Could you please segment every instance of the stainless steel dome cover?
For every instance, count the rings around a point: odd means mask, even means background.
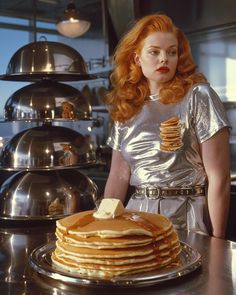
[[[28,85],[18,90],[11,95],[6,102],[4,108],[4,113],[5,121],[30,121],[61,120],[65,121],[72,120],[83,120],[92,119],[92,109],[88,101],[79,90],[67,84],[65,84],[46,80],[48,81],[42,81]]]
[[[7,66],[6,75],[2,75],[0,79],[12,81],[39,81],[43,79],[50,79],[58,81],[68,81],[95,79],[95,76],[88,74],[84,60],[80,53],[73,48],[65,44],[57,42],[47,41],[38,41],[27,44],[16,51],[11,58]]]
[[[76,212],[87,210],[94,209],[97,198],[97,194],[98,190],[96,185],[93,181],[83,174],[75,169],[69,170],[41,171],[33,171],[29,172],[25,171],[18,172],[10,176],[2,185],[0,191],[0,219],[13,220],[26,220],[57,219]]]
[[[31,128],[20,132],[10,139],[2,149],[0,160],[0,168],[8,170],[44,170],[61,169],[77,167],[83,167],[87,165],[95,163],[96,157],[94,149],[88,138],[75,131],[67,127],[55,126],[44,124],[43,126]]]

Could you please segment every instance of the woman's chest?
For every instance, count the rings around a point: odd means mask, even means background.
[[[182,103],[178,104],[165,105],[157,102],[150,102],[144,106],[141,112],[132,120],[127,124],[123,130],[123,133],[121,145],[121,150],[125,153],[136,153],[138,150],[139,154],[150,152],[154,149],[160,150],[163,145],[172,146],[172,151],[176,148],[173,147],[175,144],[177,148],[183,145],[184,141],[189,137],[192,137],[193,129],[187,106],[188,105]],[[169,119],[174,118],[174,121]]]

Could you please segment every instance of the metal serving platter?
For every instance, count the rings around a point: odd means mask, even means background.
[[[103,287],[107,286],[112,287],[112,286],[121,287],[137,287],[148,286],[179,278],[191,273],[201,266],[201,254],[186,243],[181,242],[182,250],[179,256],[181,266],[165,267],[154,271],[150,271],[145,273],[126,276],[120,276],[116,277],[111,280],[81,276],[78,274],[74,274],[61,269],[53,264],[51,260],[51,255],[55,248],[55,242],[51,242],[35,249],[30,256],[30,263],[33,269],[38,273],[49,278],[68,284],[71,284],[81,286],[88,286],[92,287],[97,286]]]

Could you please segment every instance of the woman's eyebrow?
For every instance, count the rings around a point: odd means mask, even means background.
[[[154,45],[149,45],[146,47],[151,48],[160,49],[163,48],[155,45]],[[177,44],[173,44],[173,45],[168,46],[168,48],[176,48],[179,46]]]

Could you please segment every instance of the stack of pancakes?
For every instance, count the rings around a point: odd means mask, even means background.
[[[160,127],[160,137],[162,141],[160,145],[161,150],[166,151],[175,151],[177,150],[183,145],[181,135],[181,125],[180,121],[178,117],[171,117],[171,118],[163,122],[161,122]]]
[[[93,216],[95,210],[86,211],[75,214],[57,221],[57,225],[56,234],[57,238],[56,247],[52,255],[52,260],[55,265],[64,270],[81,275],[96,278],[111,279],[117,276],[150,271],[156,269],[169,265],[175,262],[177,257],[181,250],[181,247],[177,233],[174,230],[172,224],[169,219],[159,214],[131,211],[125,209],[121,216],[109,219],[98,219]]]

